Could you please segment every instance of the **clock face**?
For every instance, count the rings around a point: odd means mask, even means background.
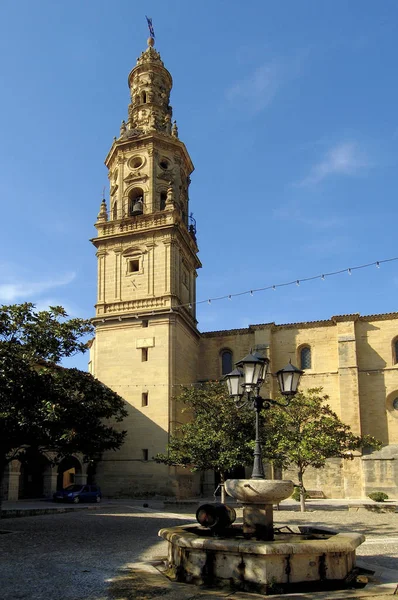
[[[396,410],[398,410],[398,397],[394,399],[392,405],[393,403],[393,408]]]

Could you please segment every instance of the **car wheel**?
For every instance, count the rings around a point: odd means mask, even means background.
[[[101,502],[101,497],[99,496],[96,497],[96,502],[99,503]]]
[[[79,497],[77,496],[76,495],[73,499],[73,503],[78,504],[80,501]]]

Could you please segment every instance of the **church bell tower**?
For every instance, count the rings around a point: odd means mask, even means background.
[[[90,367],[92,374],[121,395],[126,402],[129,416],[120,426],[128,431],[126,441],[119,451],[107,453],[99,465],[97,475],[106,495],[138,495],[149,492],[168,494],[177,493],[182,481],[175,469],[159,465],[151,459],[156,453],[165,451],[169,434],[180,419],[174,398],[178,393],[178,387],[196,381],[199,337],[195,315],[196,271],[201,265],[197,256],[196,227],[189,213],[189,186],[193,165],[184,143],[179,139],[176,121],[172,121],[172,109],[169,103],[172,79],[154,46],[154,39],[150,36],[147,48],[138,59],[128,78],[131,101],[128,107],[128,118],[121,123],[119,138],[115,138],[105,161],[110,182],[109,204],[102,201],[96,224],[97,237],[91,241],[97,249],[98,271],[96,314],[94,320],[96,335],[91,348]]]

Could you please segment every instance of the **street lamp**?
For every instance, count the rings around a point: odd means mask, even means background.
[[[251,479],[265,479],[259,431],[259,419],[260,411],[264,408],[268,408],[273,404],[286,407],[297,392],[298,387],[303,371],[292,365],[290,360],[288,365],[276,372],[276,375],[281,393],[287,400],[283,404],[272,399],[264,399],[259,394],[260,388],[268,373],[269,365],[269,359],[256,353],[250,353],[241,360],[236,363],[236,368],[224,377],[227,383],[229,395],[234,398],[237,405],[246,395],[246,398],[239,408],[251,402],[256,412],[255,437],[254,462]]]

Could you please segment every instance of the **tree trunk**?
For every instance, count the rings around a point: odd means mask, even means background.
[[[225,504],[226,497],[225,488],[225,474],[224,472],[220,472],[220,479],[221,497],[221,503]]]
[[[298,475],[299,484],[300,492],[300,510],[301,512],[305,512],[306,508],[305,507],[305,490],[303,482],[303,470],[299,468]]]

